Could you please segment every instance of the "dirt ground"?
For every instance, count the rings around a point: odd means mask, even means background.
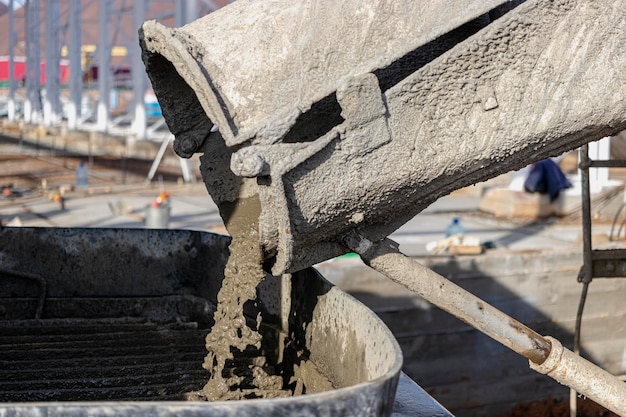
[[[10,139],[0,135],[0,185],[3,189],[8,188],[21,193],[25,193],[40,188],[44,179],[49,187],[55,187],[60,185],[75,184],[75,171],[80,162],[84,162],[88,164],[90,175],[90,186],[100,186],[145,183],[153,161],[129,158],[124,158],[100,155],[89,158],[84,156],[74,155],[43,148],[39,149],[29,145],[18,146]],[[180,179],[181,174],[180,167],[161,164],[157,169],[154,181],[161,180],[165,182],[177,183]]]
[[[570,417],[569,401],[555,401],[552,397],[545,400],[522,404],[517,405],[511,412],[497,417]],[[587,399],[578,398],[577,417],[619,417],[618,415],[605,409],[592,401]]]

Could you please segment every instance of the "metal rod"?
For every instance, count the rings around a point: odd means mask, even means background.
[[[588,291],[589,283],[583,283],[583,287],[577,311],[575,327],[574,342],[573,350],[575,354],[580,354],[581,336],[582,319],[583,313]]]
[[[167,135],[163,137],[161,145],[157,153],[149,171],[147,178],[148,182],[152,181],[162,159],[165,153],[168,148],[170,143],[173,139],[172,135],[168,133]]]
[[[626,160],[603,160],[601,161],[595,160],[589,162],[589,167],[596,168],[626,168]]]
[[[578,281],[583,283],[583,287],[576,317],[573,352],[577,355],[581,354],[580,353],[582,318],[589,285],[593,278],[593,261],[592,238],[591,204],[590,185],[590,176],[589,169],[593,164],[589,157],[589,144],[584,144],[579,151],[579,169],[581,170],[582,190],[582,215],[583,237],[583,265],[579,273]],[[577,393],[575,389],[570,389],[569,408],[570,406],[570,417],[577,417]]]
[[[459,287],[413,259],[408,258],[398,250],[398,244],[387,239],[375,244],[353,233],[345,239],[345,244],[353,251],[359,253],[366,264],[384,275],[418,294],[443,310],[448,312],[521,355],[528,359],[530,367],[537,372],[544,374],[588,397],[597,403],[620,415],[626,416],[626,384],[606,371],[563,347],[559,341],[548,336],[544,337],[470,293]]]
[[[82,41],[81,18],[81,5],[80,0],[70,0],[68,20],[69,34],[68,49],[70,77],[69,83],[70,93],[70,98],[68,108],[68,128],[74,130],[78,128],[79,121],[81,117],[82,97],[82,90],[83,86],[82,77],[82,57],[81,53]]]
[[[591,236],[592,232],[591,215],[591,204],[590,191],[589,160],[588,145],[586,144],[579,149],[582,186],[582,215],[583,237],[583,264],[578,278],[579,282],[589,282],[593,279],[592,260],[592,245]]]
[[[588,292],[589,282],[583,282],[583,287],[577,311],[575,326],[574,339],[573,351],[575,355],[580,355],[581,336],[582,318],[585,304]],[[577,417],[577,398],[578,396],[576,390],[570,388],[570,396],[569,400],[570,412],[570,417]]]
[[[415,260],[407,257],[399,251],[395,243],[387,239],[375,245],[371,245],[363,251],[363,240],[357,241],[352,237],[353,244],[346,242],[351,249],[360,254],[366,264],[396,282],[415,292],[438,307],[460,319],[533,362],[540,364],[548,357],[550,350],[550,344],[540,335],[504,313],[446,279]]]
[[[133,109],[134,113],[133,124],[133,130],[137,139],[145,139],[147,132],[147,122],[145,102],[145,94],[148,83],[146,72],[141,57],[141,51],[139,43],[137,31],[135,31],[135,37],[132,48],[131,67],[132,69],[131,74],[133,85]],[[135,28],[139,28],[145,20],[146,12],[146,4],[145,0],[133,0],[133,23]]]
[[[16,117],[15,92],[16,88],[15,77],[15,71],[14,67],[15,63],[15,51],[14,51],[16,42],[15,37],[15,27],[14,20],[15,16],[14,9],[14,0],[9,0],[8,4],[9,32],[9,88],[8,109],[8,118],[10,121],[14,121]]]
[[[111,4],[111,0],[99,0],[99,43],[97,48],[98,60],[98,74],[99,100],[97,110],[97,126],[99,131],[107,133],[108,129],[110,114],[109,116],[111,82],[110,84],[111,72],[110,64],[111,46],[111,36],[109,28],[109,23]]]

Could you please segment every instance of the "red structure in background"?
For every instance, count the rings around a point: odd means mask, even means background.
[[[15,57],[14,62],[14,78],[20,82],[24,83],[26,75],[26,59],[23,57]],[[9,58],[6,56],[0,56],[0,83],[8,83],[9,79]],[[59,81],[61,85],[67,85],[69,82],[69,63],[65,60],[61,60],[59,67],[60,80]],[[46,62],[42,61],[40,71],[40,81],[41,85],[45,85],[46,80],[45,71]]]

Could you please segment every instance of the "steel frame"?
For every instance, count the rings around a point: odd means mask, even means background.
[[[146,113],[145,98],[149,85],[142,61],[136,30],[129,34],[122,34],[118,27],[123,14],[132,13],[133,27],[138,27],[148,18],[164,19],[171,18],[176,26],[181,26],[194,20],[202,13],[213,11],[220,6],[215,2],[199,0],[134,0],[128,5],[125,0],[91,0],[88,7],[97,1],[99,9],[97,22],[99,34],[94,58],[100,69],[97,103],[92,114],[85,110],[88,100],[84,90],[81,48],[85,40],[81,26],[86,19],[84,12],[85,2],[80,0],[8,0],[9,12],[8,38],[9,42],[9,82],[7,106],[9,121],[20,121],[47,126],[65,126],[70,130],[87,130],[126,136],[136,139],[162,140],[164,132],[155,132],[163,120],[149,120]],[[110,92],[112,88],[111,57],[113,48],[118,40],[127,49],[132,80],[132,100],[123,124],[117,125],[113,122]],[[18,44],[23,37],[26,50],[27,74],[24,86],[20,86],[14,71]],[[71,75],[67,94],[60,86],[60,73],[58,64],[62,58],[67,58]],[[17,33],[15,22],[19,15],[15,10],[23,5],[25,24],[23,33]],[[156,15],[152,11],[152,4],[171,5],[167,12]],[[45,65],[45,86],[41,81],[41,66],[42,58],[53,65]],[[61,51],[63,46],[67,47],[66,57],[62,57]],[[23,91],[25,97],[22,104],[19,97]],[[42,30],[45,37],[45,48],[42,41]]]

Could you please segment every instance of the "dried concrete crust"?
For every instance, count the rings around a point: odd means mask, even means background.
[[[433,2],[393,1],[392,6],[378,1],[352,2],[256,2],[243,0],[171,33],[151,23],[144,25],[144,59],[167,120],[185,154],[204,151],[202,171],[209,191],[217,203],[237,197],[238,185],[250,180],[262,199],[261,240],[266,252],[277,255],[274,273],[297,270],[346,251],[339,241],[352,229],[374,241],[383,238],[441,196],[462,187],[626,129],[626,53],[626,0],[539,0],[526,2],[444,52],[436,52],[441,18],[449,22],[442,27],[448,32],[502,2],[474,1],[466,13],[467,2]],[[402,62],[407,55],[421,64],[391,83],[385,71]],[[236,176],[230,168],[231,155],[251,145],[245,156],[257,158]],[[180,79],[194,94],[172,97],[171,83]],[[220,133],[207,134],[213,122],[219,126]],[[436,58],[421,59],[423,48]],[[405,19],[420,11],[425,18]],[[387,21],[401,29],[389,30]]]
[[[178,29],[170,30],[152,22],[147,22],[142,28],[147,49],[166,56],[195,91],[211,120],[219,124],[225,141],[230,146],[252,139],[257,142],[275,142],[292,126],[295,117],[326,96],[334,93],[338,80],[347,75],[365,73],[387,66],[399,54],[403,54],[504,2],[504,0],[476,0],[464,1],[434,0],[425,5],[420,2],[382,2],[377,0],[311,1],[296,2],[285,0],[267,2],[250,0],[243,0],[230,5]],[[155,89],[170,90],[156,79]],[[228,119],[227,123],[218,123],[217,117]]]
[[[363,319],[358,314],[354,314],[354,309],[350,304],[350,300],[345,297],[339,289],[333,288],[324,297],[320,297],[319,304],[314,311],[311,323],[306,330],[307,345],[311,353],[311,359],[321,371],[326,371],[326,375],[332,375],[334,385],[340,387],[353,385],[363,381],[373,380],[383,375],[394,361],[397,348],[394,343],[384,337],[384,329]],[[341,365],[351,361],[368,364],[367,368],[363,367],[347,367]]]

